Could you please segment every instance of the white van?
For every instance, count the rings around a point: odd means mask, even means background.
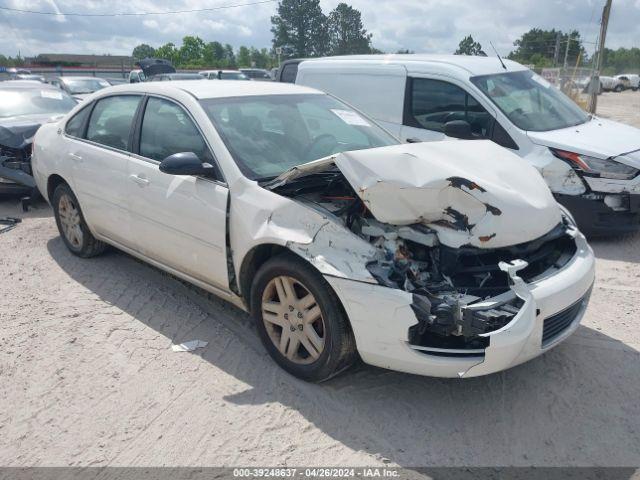
[[[295,83],[324,90],[365,112],[401,140],[408,142],[442,140],[451,137],[470,139],[489,139],[527,159],[541,172],[558,201],[570,209],[582,230],[592,235],[630,232],[640,229],[640,130],[629,126],[587,114],[556,88],[527,68],[515,62],[496,58],[448,55],[368,55],[311,59],[300,63]]]

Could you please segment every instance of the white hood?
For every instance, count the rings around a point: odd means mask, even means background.
[[[615,157],[624,153],[632,152],[640,149],[640,129],[602,118],[594,117],[595,118],[581,125],[547,132],[527,132],[528,137],[536,144],[601,158]],[[630,165],[640,169],[640,160],[637,165]]]
[[[377,220],[393,225],[426,224],[438,232],[440,242],[453,248],[468,245],[484,248],[496,248],[513,245],[533,240],[547,233],[561,221],[561,212],[541,175],[523,159],[489,141],[441,141],[401,145],[341,153],[335,157],[334,162]]]

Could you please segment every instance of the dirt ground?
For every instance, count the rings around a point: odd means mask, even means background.
[[[0,466],[258,466],[277,465],[526,466],[635,466],[640,458],[640,235],[592,242],[597,255],[597,278],[592,300],[581,327],[569,340],[548,354],[508,371],[482,378],[451,380],[426,378],[360,366],[325,384],[313,385],[296,380],[278,368],[265,353],[246,314],[116,250],[94,259],[81,260],[68,253],[59,237],[49,208],[43,205],[24,215],[15,200],[0,200],[0,214],[25,217],[22,225],[0,236]],[[600,113],[640,126],[640,92],[601,95]],[[173,353],[171,343],[195,339],[209,341],[208,347],[190,353]]]

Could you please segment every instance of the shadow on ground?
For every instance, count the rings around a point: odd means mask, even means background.
[[[320,430],[350,448],[408,467],[423,465],[585,465],[632,466],[640,456],[640,356],[635,349],[599,332],[583,326],[566,342],[545,355],[511,370],[485,377],[461,380],[419,377],[360,365],[328,382],[318,385],[304,383],[283,372],[266,356],[247,313],[117,251],[89,260],[78,259],[68,252],[58,237],[48,241],[48,250],[57,263],[75,280],[100,297],[175,342],[196,338],[210,342],[208,348],[193,353],[250,386],[245,391],[225,397],[228,402],[244,405],[259,405],[278,402],[296,410]],[[144,292],[159,292],[167,301],[150,317],[138,314],[135,306],[117,293],[129,287]],[[206,313],[205,319],[197,324],[183,325],[179,312],[194,303]]]

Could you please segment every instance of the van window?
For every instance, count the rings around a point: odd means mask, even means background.
[[[99,100],[92,113],[88,125],[86,139],[107,146],[122,150],[127,150],[129,137],[134,117],[141,97],[136,95],[122,95],[107,97]]]
[[[282,69],[281,80],[279,81],[289,83],[295,83],[297,75],[298,67],[298,63],[292,63],[288,64],[285,64]]]
[[[405,123],[411,126],[440,132],[444,132],[444,125],[448,122],[456,120],[465,120],[471,125],[472,131],[477,137],[488,137],[494,118],[470,95],[464,90],[450,83],[438,80],[415,78],[410,78],[408,110]]]

